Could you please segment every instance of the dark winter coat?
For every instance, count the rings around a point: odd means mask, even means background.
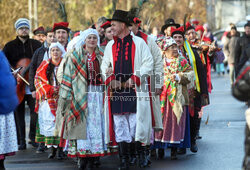
[[[16,65],[20,59],[24,58],[28,58],[31,59],[33,55],[37,48],[38,49],[42,45],[39,41],[32,39],[28,39],[24,44],[17,36],[16,39],[11,41],[7,43],[3,49],[3,51],[5,54],[9,62],[12,67],[16,67]]]
[[[243,36],[238,39],[235,49],[235,62],[236,72],[236,76],[239,72],[238,65],[240,61],[243,56],[244,51],[250,43],[250,36],[247,36],[244,32]]]
[[[39,67],[43,60],[45,52],[49,51],[48,50],[48,48],[47,48],[43,45],[42,47],[38,48],[35,52],[33,56],[30,64],[29,75],[30,91],[32,92],[36,90],[34,84],[34,80],[37,68]]]

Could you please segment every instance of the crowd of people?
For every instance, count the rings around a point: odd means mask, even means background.
[[[4,84],[0,94],[0,169],[4,169],[4,161],[6,156],[14,155],[17,150],[26,150],[25,117],[25,101],[28,105],[30,110],[30,127],[28,143],[37,148],[36,153],[43,153],[46,149],[50,149],[49,159],[56,158],[62,160],[67,156],[71,158],[77,158],[79,170],[101,165],[101,157],[115,154],[119,155],[120,163],[118,169],[127,170],[131,165],[143,168],[151,165],[150,157],[158,153],[158,159],[164,159],[166,149],[171,148],[171,160],[178,160],[178,154],[186,154],[187,147],[195,154],[198,150],[196,140],[201,138],[199,132],[203,108],[209,104],[209,95],[213,88],[211,80],[211,65],[215,60],[218,73],[224,72],[223,64],[224,54],[213,42],[207,26],[199,25],[199,21],[187,22],[182,25],[177,23],[171,18],[167,19],[161,29],[161,34],[155,35],[149,35],[143,32],[140,27],[141,21],[139,17],[123,10],[116,10],[111,19],[100,17],[95,25],[90,28],[75,33],[73,38],[69,37],[71,31],[67,22],[54,23],[52,28],[39,27],[33,31],[34,39],[29,38],[30,28],[30,21],[25,18],[20,18],[14,23],[17,37],[5,45],[1,53],[0,72]],[[233,54],[230,47],[235,43],[240,47],[235,48],[243,53],[246,44],[244,40],[233,39],[237,34],[231,31],[231,41],[224,46],[228,52],[231,78],[233,82]],[[246,23],[244,36],[250,37],[250,23]],[[237,64],[247,60],[244,56],[237,58]],[[11,75],[9,67],[13,70]]]

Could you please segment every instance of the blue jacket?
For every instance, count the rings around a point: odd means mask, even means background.
[[[9,64],[7,59],[2,51],[0,51],[0,114],[6,114],[11,112],[14,111],[18,104],[18,100],[16,92],[16,82],[11,72]]]

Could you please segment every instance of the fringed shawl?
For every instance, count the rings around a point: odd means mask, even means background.
[[[62,132],[66,137],[70,135],[71,130],[78,125],[83,123],[86,121],[86,117],[88,113],[87,106],[88,85],[87,66],[87,53],[81,47],[77,50],[73,50],[66,54],[66,60],[64,64],[63,76],[62,81],[60,86],[58,106],[63,113],[64,119],[63,128]],[[100,63],[100,53],[97,47],[95,50],[96,55]],[[68,110],[64,110],[65,107]]]
[[[168,102],[169,101],[177,118],[177,123],[179,123],[183,110],[182,111],[182,106],[185,102],[185,100],[182,94],[182,85],[180,84],[176,81],[171,80],[171,76],[175,74],[181,74],[188,78],[189,81],[193,81],[193,71],[189,74],[185,74],[185,72],[188,72],[192,70],[192,69],[185,58],[181,56],[179,56],[179,57],[171,59],[171,62],[168,62],[164,61],[164,80],[163,91],[160,97],[161,107],[161,111],[163,115],[164,113],[164,109],[166,106],[166,102]]]
[[[46,60],[44,61],[43,61],[37,70],[35,77],[36,96],[36,103],[35,112],[38,112],[39,108],[39,105],[42,101],[47,100],[51,111],[54,116],[56,116],[57,103],[58,95],[54,90],[54,86],[49,84],[49,81],[47,77],[46,72],[50,61]]]

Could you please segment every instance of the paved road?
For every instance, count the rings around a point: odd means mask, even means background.
[[[199,152],[195,154],[188,151],[186,155],[179,156],[177,161],[170,161],[170,153],[168,149],[164,160],[157,160],[153,159],[153,163],[151,167],[145,169],[162,170],[236,170],[240,170],[244,153],[243,151],[244,137],[244,128],[245,124],[244,111],[246,108],[245,104],[237,101],[231,96],[229,81],[228,75],[218,77],[217,75],[213,74],[212,78],[214,89],[211,95],[211,104],[205,108],[200,132],[203,138],[198,141]],[[48,153],[40,154],[36,154],[34,148],[30,147],[25,151],[19,151],[16,156],[8,157],[6,161],[6,168],[12,170],[72,170],[77,168],[73,160],[69,159],[63,161],[53,160],[48,160],[47,157]],[[118,160],[117,156],[112,156],[108,157],[102,158],[102,166],[98,169],[103,170],[108,170],[117,169],[118,164]],[[205,122],[207,118],[209,114],[209,120],[207,126]]]

